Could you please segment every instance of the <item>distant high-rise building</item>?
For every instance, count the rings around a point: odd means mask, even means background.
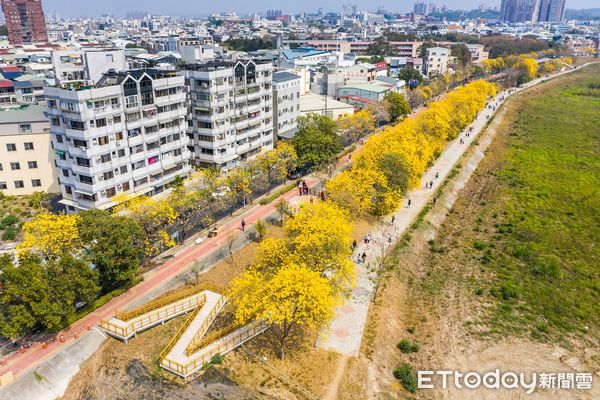
[[[282,11],[279,9],[275,9],[277,10],[268,10],[267,13],[267,19],[272,20],[282,17]]]
[[[565,5],[565,0],[542,0],[539,8],[538,21],[547,22],[559,22],[564,19]]]
[[[1,0],[2,9],[5,17],[9,40],[10,44],[28,44],[38,42],[47,42],[48,39],[44,15],[42,7],[41,0]]]
[[[501,7],[501,17],[502,21],[511,22],[537,22],[539,11],[539,6],[540,0],[502,0]]]
[[[422,15],[428,15],[428,10],[429,12],[428,5],[428,4],[424,2],[415,2],[413,11],[414,11],[415,14]]]

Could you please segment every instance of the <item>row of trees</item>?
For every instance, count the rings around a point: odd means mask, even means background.
[[[396,208],[403,194],[419,185],[421,175],[442,151],[447,140],[454,139],[475,117],[484,106],[488,98],[497,92],[493,84],[480,80],[459,88],[446,96],[443,100],[433,103],[414,119],[409,119],[385,130],[380,134],[371,138],[367,143],[351,169],[346,170],[327,182],[326,188],[330,198],[336,203],[349,210],[354,216],[366,212],[377,215],[384,215]]]
[[[284,358],[284,345],[295,329],[303,327],[318,328],[332,318],[334,308],[353,286],[356,274],[350,259],[352,225],[348,211],[331,202],[319,202],[302,206],[298,213],[284,222],[284,236],[280,239],[268,238],[261,242],[255,256],[255,263],[244,273],[233,281],[230,294],[233,303],[236,307],[236,323],[243,324],[257,320],[264,320],[270,323],[279,341],[280,358]]]

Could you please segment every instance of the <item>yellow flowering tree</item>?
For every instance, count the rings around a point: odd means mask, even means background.
[[[270,193],[273,181],[279,179],[283,179],[293,167],[297,161],[297,157],[295,149],[293,146],[285,142],[279,142],[277,146],[274,150],[264,152],[258,155],[254,161],[254,164],[258,170],[266,176],[267,180],[267,192]]]
[[[307,265],[311,269],[321,274],[326,274],[337,292],[341,293],[351,288],[354,282],[355,276],[354,266],[349,258],[351,254],[352,230],[349,213],[341,207],[331,202],[319,202],[302,206],[297,214],[286,222],[284,229],[289,248],[296,258]]]
[[[325,277],[304,265],[292,264],[283,265],[272,277],[267,277],[253,270],[248,271],[233,281],[230,294],[233,303],[236,307],[236,323],[243,324],[256,320],[264,320],[270,324],[279,341],[279,355],[283,360],[286,340],[294,329],[303,328],[315,329],[328,322],[333,317],[333,308],[336,304],[336,297],[333,289]]]
[[[82,243],[77,226],[80,217],[76,215],[40,213],[31,220],[23,225],[22,229],[24,233],[24,237],[22,242],[18,247],[18,251],[30,251],[47,259],[54,259],[64,255],[73,255],[81,248]]]
[[[115,212],[120,213],[124,213],[137,222],[144,232],[144,253],[148,258],[157,254],[166,247],[171,247],[176,244],[167,233],[166,229],[174,223],[178,216],[173,204],[168,200],[159,200],[146,196],[137,196],[120,204],[115,208]]]
[[[372,112],[366,109],[364,109],[353,114],[340,116],[337,121],[339,133],[347,144],[355,142],[364,137],[375,130],[375,118]]]

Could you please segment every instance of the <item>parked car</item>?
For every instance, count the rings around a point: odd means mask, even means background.
[[[292,170],[288,172],[287,177],[290,180],[295,180],[303,177],[307,175],[311,171],[314,166],[313,162],[309,162]]]

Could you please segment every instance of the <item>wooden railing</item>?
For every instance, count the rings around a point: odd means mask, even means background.
[[[215,331],[208,335],[204,337],[200,336],[197,340],[190,342],[186,349],[186,354],[188,357],[197,351],[216,341],[217,340],[222,338],[235,331],[236,330],[242,327],[234,324],[226,328]]]
[[[146,315],[136,319],[124,326],[120,326],[109,321],[103,320],[100,321],[100,327],[107,332],[122,338],[128,338],[134,333],[156,323],[157,322],[168,319],[176,314],[179,314],[188,309],[197,308],[204,304],[205,300],[205,296],[192,296],[169,305],[170,307],[155,310],[146,314]]]
[[[203,342],[203,337],[209,328],[217,314],[221,311],[221,309],[227,301],[227,297],[221,296],[203,323],[199,328],[191,340],[187,345],[185,349],[185,353],[188,357],[196,351],[200,347]]]
[[[269,328],[270,324],[264,322],[255,322],[238,329],[238,334],[233,335],[218,345],[204,352],[200,351],[195,357],[185,364],[173,361],[165,357],[160,359],[160,365],[164,368],[169,370],[184,378],[188,377],[197,371],[210,361],[212,357],[218,354],[222,355],[234,349]]]
[[[160,354],[159,359],[165,357],[169,353],[186,330],[202,308],[202,305],[194,309],[189,315],[186,319],[184,323],[180,328],[176,334],[170,341]]]
[[[134,309],[129,311],[123,311],[117,310],[115,313],[115,317],[123,321],[129,321],[137,317],[141,316],[150,312],[181,300],[206,290],[214,291],[218,293],[223,293],[223,290],[215,285],[207,283],[202,283],[202,284],[183,289],[175,293],[159,298]]]

